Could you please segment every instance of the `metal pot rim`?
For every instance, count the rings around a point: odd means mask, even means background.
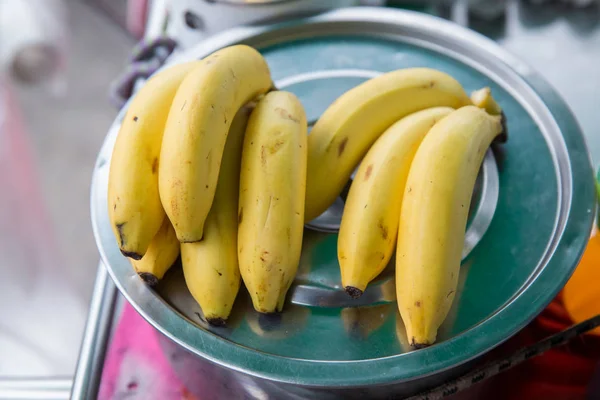
[[[172,57],[169,64],[202,57],[222,47],[239,42],[252,44],[250,39],[266,35],[273,29],[298,30],[302,24],[329,24],[333,26],[355,23],[386,25],[419,31],[442,37],[449,43],[456,43],[465,56],[460,61],[470,63],[469,57],[477,57],[491,76],[500,77],[511,86],[508,90],[521,100],[538,124],[553,132],[552,139],[568,156],[566,160],[555,160],[557,179],[565,191],[558,193],[558,206],[561,211],[547,257],[518,293],[489,318],[457,336],[428,348],[385,358],[351,361],[320,361],[288,358],[260,352],[238,345],[193,325],[146,286],[133,274],[124,272],[132,267],[118,252],[107,220],[105,176],[116,133],[125,112],[125,106],[115,121],[98,157],[91,188],[91,209],[94,234],[103,261],[120,291],[139,313],[160,332],[192,353],[231,369],[269,380],[314,387],[360,387],[404,381],[433,374],[473,359],[503,342],[526,325],[550,302],[570,276],[583,252],[593,223],[595,192],[591,162],[581,130],[568,107],[549,84],[536,73],[492,41],[474,32],[442,19],[411,11],[357,7],[325,13],[319,16],[268,26],[236,28],[209,38],[193,49]],[[481,333],[484,326],[487,334]]]

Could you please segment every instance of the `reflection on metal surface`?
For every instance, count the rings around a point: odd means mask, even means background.
[[[262,314],[249,309],[246,315],[246,322],[254,334],[266,339],[275,340],[286,339],[303,330],[307,318],[310,313],[309,308],[297,306],[287,304],[286,313]]]
[[[365,340],[376,331],[387,321],[388,317],[396,311],[396,306],[393,304],[386,304],[367,307],[360,307],[344,308],[341,312],[341,317],[345,330],[349,335],[357,337],[362,340]]]

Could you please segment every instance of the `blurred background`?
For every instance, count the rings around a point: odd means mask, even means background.
[[[219,5],[219,0],[0,0],[0,350],[0,376],[71,376],[74,370],[96,271],[98,256],[90,224],[89,205],[89,187],[96,155],[120,104],[114,85],[126,70],[133,48],[144,35],[147,21],[152,19],[157,34],[163,29],[178,41],[180,50],[200,42],[206,36],[243,22],[239,6]],[[321,1],[325,8],[358,3],[380,6],[408,8],[440,16],[476,30],[493,39],[538,71],[558,90],[573,110],[586,135],[595,165],[600,161],[599,106],[600,80],[600,4],[594,0],[530,0],[396,1]],[[252,19],[259,20],[283,15],[255,15]]]

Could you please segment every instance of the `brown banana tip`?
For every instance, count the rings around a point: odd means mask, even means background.
[[[146,272],[145,272],[138,273],[139,276],[148,286],[153,287],[157,285],[159,280],[156,276],[150,273]]]
[[[281,325],[282,321],[282,314],[277,312],[271,313],[260,313],[258,317],[258,325],[265,331],[271,331],[277,329]]]
[[[363,293],[363,291],[355,287],[350,286],[346,286],[345,289],[346,293],[352,297],[353,299],[357,299],[361,297]]]
[[[500,115],[501,121],[501,133],[495,138],[494,142],[499,143],[506,143],[508,139],[508,132],[506,115],[505,114],[502,110]]]
[[[411,342],[411,347],[417,350],[419,349],[423,349],[430,346],[430,344],[426,343],[416,343],[413,337],[413,339]]]
[[[226,320],[222,318],[208,318],[206,319],[209,324],[216,327],[222,327],[226,325]]]
[[[121,248],[121,252],[123,256],[130,258],[137,261],[141,260],[143,256],[137,253],[123,250]]]

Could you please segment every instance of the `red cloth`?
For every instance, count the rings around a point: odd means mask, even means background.
[[[571,400],[593,398],[588,392],[588,388],[597,365],[600,360],[600,338],[592,335],[586,335],[572,340],[569,344],[552,349],[537,357],[532,358],[484,383],[478,391],[478,398],[493,399],[518,399]],[[520,348],[534,343],[569,327],[574,323],[562,305],[562,292],[553,301],[535,320],[499,349],[494,352],[496,356],[507,354]]]

